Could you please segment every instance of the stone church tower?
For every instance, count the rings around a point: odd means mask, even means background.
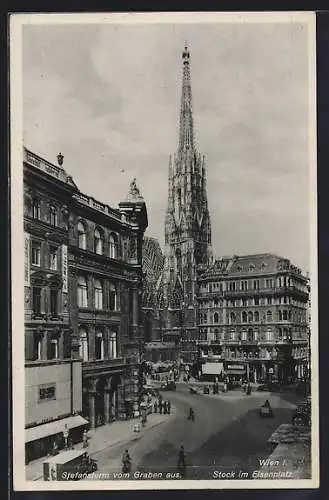
[[[163,338],[167,340],[174,340],[178,343],[182,342],[181,346],[186,345],[197,338],[196,293],[196,267],[200,264],[207,264],[212,260],[211,239],[211,226],[207,200],[205,159],[198,151],[195,143],[193,119],[190,65],[190,52],[186,46],[182,54],[183,68],[178,150],[169,163],[168,192],[168,204],[165,222],[165,260],[162,280],[163,292],[163,307],[164,319]]]

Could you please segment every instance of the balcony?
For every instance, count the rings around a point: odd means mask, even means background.
[[[114,373],[123,370],[127,364],[127,361],[125,357],[117,357],[119,358],[110,359],[96,360],[84,361],[82,364],[82,372],[84,376],[91,376],[100,375],[108,373]]]

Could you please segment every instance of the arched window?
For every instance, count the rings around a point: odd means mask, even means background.
[[[288,312],[289,311],[285,310],[283,312],[283,320],[286,320],[284,321],[288,320]]]
[[[268,329],[266,333],[266,340],[268,341],[272,341],[273,339],[273,333],[271,329]]]
[[[112,283],[110,283],[109,288],[109,308],[112,312],[113,311],[117,309],[117,297],[116,286]]]
[[[117,356],[117,333],[115,332],[110,332],[109,335],[109,344],[108,348],[109,358],[111,359],[115,359]]]
[[[78,244],[79,248],[85,250],[87,245],[86,244],[86,230],[84,224],[80,221],[78,224]]]
[[[40,207],[40,202],[38,199],[34,199],[32,205],[32,214],[33,218],[38,220],[41,218]]]
[[[256,330],[254,330],[254,341],[258,341],[259,336],[259,332],[256,328]]]
[[[218,323],[219,321],[219,316],[217,312],[215,312],[214,315],[214,323]]]
[[[249,324],[251,322],[253,322],[253,314],[250,310],[248,313],[248,320]]]
[[[101,281],[96,279],[95,281],[94,288],[95,308],[96,309],[103,309],[103,287]]]
[[[109,257],[115,259],[117,258],[117,238],[115,234],[111,233],[109,239]]]
[[[230,314],[230,320],[231,324],[235,322],[236,319],[235,314],[236,313],[232,312]]]
[[[267,322],[272,322],[272,313],[271,311],[267,311]]]
[[[255,311],[254,316],[254,320],[255,322],[259,322],[259,312],[257,311]]]
[[[247,322],[247,312],[243,311],[242,314],[242,322],[245,323]]]
[[[249,327],[247,336],[248,342],[252,342],[253,340],[253,330],[254,329],[250,328]]]
[[[279,321],[282,321],[282,311],[280,310],[278,311]]]
[[[83,361],[88,361],[88,338],[87,333],[84,329],[80,329],[79,334],[80,345],[79,348],[79,354]]]
[[[103,253],[103,238],[101,233],[98,228],[96,228],[94,234],[94,250],[96,254],[102,255]]]
[[[57,210],[55,206],[51,205],[50,204],[49,211],[49,221],[50,225],[55,226],[57,226],[58,223],[57,218]]]
[[[78,307],[85,308],[88,306],[88,291],[86,278],[82,276],[78,276],[77,281],[77,301]]]
[[[247,334],[246,330],[242,330],[241,335],[241,339],[242,341],[246,341],[247,339]]]
[[[96,331],[95,342],[95,358],[98,360],[103,360],[104,358],[104,344],[103,333],[99,330]]]

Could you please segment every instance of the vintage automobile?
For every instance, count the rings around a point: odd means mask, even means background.
[[[189,392],[192,394],[199,394],[199,391],[197,387],[193,386],[189,387]]]
[[[171,391],[176,391],[176,385],[174,381],[169,381],[160,385],[160,390]]]
[[[49,458],[43,462],[43,479],[46,481],[77,480],[82,479],[91,473],[97,470],[97,462],[89,457],[85,449],[74,450],[61,451],[59,454]]]

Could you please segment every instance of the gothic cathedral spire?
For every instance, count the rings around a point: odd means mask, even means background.
[[[181,106],[180,117],[179,140],[179,152],[189,148],[193,151],[194,147],[194,135],[193,124],[192,101],[191,83],[190,66],[190,53],[186,45],[182,54],[183,64],[183,76],[182,85]]]
[[[207,264],[211,258],[211,228],[206,189],[206,171],[204,158],[198,151],[195,143],[192,102],[190,63],[190,53],[186,45],[182,53],[183,69],[181,103],[180,114],[178,148],[177,153],[169,160],[168,185],[168,203],[165,222],[165,260],[163,278],[163,291],[164,305],[167,310],[165,329],[168,335],[179,332],[184,322],[185,333],[189,333],[189,338],[197,333],[196,308],[196,269],[199,264]]]

